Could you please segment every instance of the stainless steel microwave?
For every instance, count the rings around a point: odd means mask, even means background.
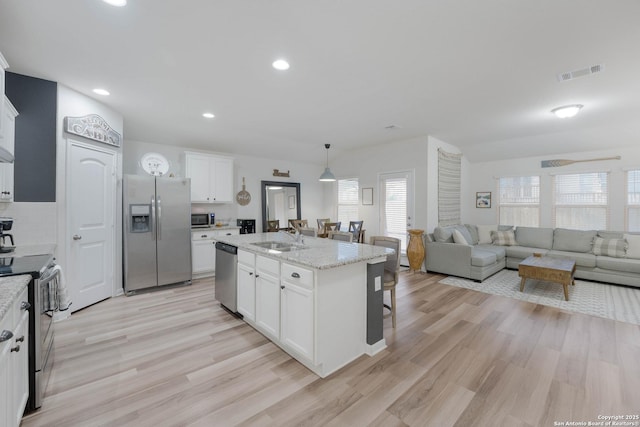
[[[210,215],[207,213],[192,213],[191,216],[191,226],[194,227],[209,227],[210,223],[209,222]]]

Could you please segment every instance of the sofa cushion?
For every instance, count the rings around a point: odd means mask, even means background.
[[[498,225],[497,224],[493,225],[477,225],[478,233],[478,244],[491,244],[492,242],[490,233],[493,231],[498,231]]]
[[[624,233],[615,231],[599,230],[597,232],[597,236],[603,238],[615,239],[619,239],[624,237]]]
[[[628,244],[626,256],[633,259],[640,259],[640,235],[624,234],[624,237]]]
[[[592,252],[596,255],[600,255],[605,256],[622,258],[626,257],[627,247],[627,241],[624,239],[606,239],[599,237],[595,237],[593,243],[593,247]]]
[[[459,244],[470,245],[471,243],[465,237],[458,229],[454,229],[452,233],[453,240],[455,244]]]
[[[529,247],[545,249],[551,249],[553,244],[553,228],[525,227],[519,227],[516,228],[515,235],[516,240],[520,246],[524,246]]]
[[[466,224],[465,225],[465,226],[468,230],[472,238],[471,244],[474,245],[478,244],[479,240],[478,229],[476,225]]]
[[[549,250],[546,255],[556,257],[567,258],[575,261],[577,266],[581,267],[592,268],[596,267],[597,258],[595,254],[589,253],[582,253],[566,251]]]
[[[512,246],[517,244],[514,232],[510,230],[511,231],[491,231],[492,244],[500,246]]]
[[[481,244],[476,246],[477,248],[482,250],[491,252],[495,254],[498,261],[503,260],[506,256],[506,248],[508,247],[502,246],[498,246]]]
[[[595,230],[573,230],[558,228],[554,230],[552,249],[561,251],[565,251],[585,253],[592,251],[592,242],[597,233]]]
[[[623,272],[640,274],[640,260],[635,259],[623,258],[617,258],[602,256],[597,256],[597,267],[608,270],[613,270]]]
[[[479,267],[489,266],[497,262],[497,258],[495,253],[473,247],[471,255],[471,265]]]
[[[536,248],[521,246],[508,246],[510,247],[505,247],[506,255],[511,258],[524,259],[531,256],[535,253],[539,253],[544,255],[549,251],[545,249]]]
[[[472,242],[472,238],[467,228],[463,225],[450,225],[452,226],[436,227],[434,230],[434,236],[437,242],[448,243],[454,243],[453,236],[453,230],[458,230],[465,238],[468,242]]]

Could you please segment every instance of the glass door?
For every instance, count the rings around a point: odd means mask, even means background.
[[[397,238],[401,240],[402,255],[406,254],[407,240],[407,230],[411,228],[413,224],[414,205],[413,200],[413,171],[402,171],[404,172],[384,173],[379,175],[380,201],[380,221],[381,219],[380,229],[383,235]]]

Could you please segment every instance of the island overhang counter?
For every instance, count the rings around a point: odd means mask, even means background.
[[[364,354],[373,355],[386,347],[382,332],[383,322],[382,287],[385,261],[392,249],[370,245],[307,237],[297,243],[295,236],[280,232],[224,236],[217,240],[238,248],[237,279],[238,312],[246,322],[321,377],[325,377]]]

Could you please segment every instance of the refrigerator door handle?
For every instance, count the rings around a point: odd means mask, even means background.
[[[152,236],[152,240],[156,240],[156,230],[157,226],[156,219],[156,204],[154,195],[152,195],[151,198],[151,219],[152,227],[151,225]]]
[[[162,214],[161,197],[159,195],[157,198],[157,239],[160,240],[162,239],[162,226],[161,222]]]

